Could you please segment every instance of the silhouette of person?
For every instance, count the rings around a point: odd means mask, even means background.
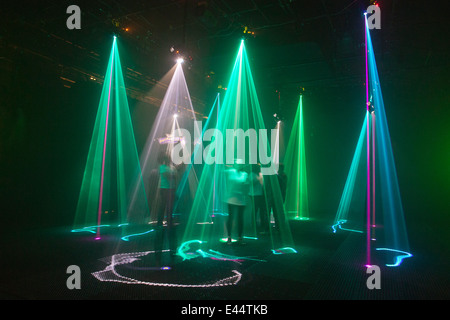
[[[284,170],[284,164],[279,164],[278,172],[277,176],[280,187],[282,198],[283,203],[285,202],[287,185],[287,176]]]
[[[285,172],[284,171],[284,166],[283,164],[279,164],[278,172],[277,174],[277,178],[281,194],[281,201],[282,202],[277,205],[275,204],[275,200],[274,198],[272,203],[273,207],[273,211],[275,226],[275,230],[279,232],[280,230],[280,221],[284,221],[284,204],[286,195],[287,181],[287,176]]]
[[[167,218],[167,223],[171,222],[172,218],[173,209],[175,193],[175,177],[176,171],[171,165],[170,159],[168,155],[163,151],[158,157],[159,169],[159,186],[160,204],[157,217],[157,225],[162,226],[165,215]]]
[[[176,249],[176,236],[173,218],[173,214],[175,198],[175,188],[176,170],[172,165],[169,157],[164,151],[158,155],[159,171],[159,204],[157,214],[157,227],[162,230],[160,240],[156,247],[157,251],[162,250],[163,241],[166,232],[164,231],[163,224],[164,217],[166,217],[166,224],[169,247],[173,254]]]
[[[262,234],[269,232],[269,221],[267,211],[267,207],[266,200],[264,194],[264,180],[262,175],[260,169],[259,165],[252,165],[252,170],[250,174],[249,180],[250,188],[249,193],[250,197],[250,201],[252,205],[253,212],[255,215],[255,221],[259,216],[258,232]]]
[[[278,171],[276,176],[266,176],[264,181],[266,186],[265,188],[268,205],[268,216],[272,210],[275,226],[275,231],[279,232],[280,230],[281,221],[284,221],[284,203],[286,195],[287,181],[287,176],[284,170],[284,165],[279,163]]]
[[[239,159],[236,159],[233,167],[225,171],[227,187],[227,193],[226,202],[228,206],[227,234],[228,236],[227,243],[231,244],[232,226],[234,218],[236,217],[237,221],[238,242],[242,242],[243,234],[244,212],[247,204],[248,192],[248,174],[244,171],[243,160]]]

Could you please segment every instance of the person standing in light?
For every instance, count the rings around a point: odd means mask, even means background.
[[[267,234],[269,231],[269,221],[267,211],[266,200],[264,194],[264,179],[261,173],[259,165],[252,165],[252,169],[249,178],[250,184],[250,188],[249,193],[251,201],[252,208],[252,212],[256,221],[259,214],[259,222],[260,220],[258,231],[261,234]]]
[[[159,169],[159,204],[157,214],[157,226],[162,229],[164,217],[165,215],[167,224],[166,223],[170,250],[175,252],[176,248],[176,241],[175,228],[173,218],[173,214],[175,197],[175,193],[176,185],[175,187],[176,170],[172,165],[169,156],[164,152],[158,155]],[[160,250],[162,247],[162,243],[164,236],[164,231],[161,234]]]
[[[227,234],[228,236],[227,243],[231,243],[232,226],[234,218],[237,217],[237,222],[238,242],[242,242],[243,236],[244,213],[248,199],[249,188],[248,173],[244,171],[244,161],[241,159],[236,159],[233,167],[225,171],[226,176],[227,190],[226,202],[228,206]]]

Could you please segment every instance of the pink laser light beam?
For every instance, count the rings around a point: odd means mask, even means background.
[[[367,247],[367,265],[370,265],[370,221],[371,217],[370,212],[370,127],[369,118],[370,114],[369,109],[369,94],[368,71],[368,49],[367,45],[368,41],[367,18],[365,15],[365,59],[366,67],[365,65],[366,71],[365,69],[366,75],[366,97],[367,119],[367,233],[366,237],[367,237],[366,241]]]
[[[375,114],[373,111],[372,116],[372,229],[373,227],[372,232],[373,232],[372,237],[375,238],[375,228],[374,228],[376,224],[375,217]]]
[[[99,200],[99,204],[97,224],[97,229],[96,240],[100,240],[100,226],[101,222],[102,200],[103,192],[104,176],[105,162],[106,152],[107,134],[109,114],[110,100],[111,89],[112,77],[112,72],[114,61],[115,38],[114,38],[112,58],[111,65],[110,77],[108,97],[107,108],[106,120],[105,129],[104,141],[103,150],[102,167],[101,176],[100,189]]]

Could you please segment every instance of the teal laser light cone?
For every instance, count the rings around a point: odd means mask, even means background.
[[[124,225],[129,223],[142,224],[149,212],[140,168],[140,164],[132,125],[116,38],[114,38],[101,94],[81,187],[74,222],[73,230],[79,230],[88,226],[96,226],[96,240],[101,238],[101,226],[105,220]],[[138,185],[133,200],[130,195],[130,190]]]

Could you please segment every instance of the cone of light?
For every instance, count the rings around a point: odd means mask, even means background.
[[[285,205],[285,209],[289,217],[298,220],[307,220],[309,217],[309,212],[307,188],[306,162],[303,117],[303,96],[300,95],[298,106],[287,148],[285,159],[286,173],[288,177]]]
[[[243,154],[238,153],[236,137],[228,137],[225,133],[227,129],[244,131],[243,139],[250,139],[250,136],[245,134],[248,128],[261,129],[265,128],[245,48],[244,42],[242,40],[232,71],[226,94],[220,107],[220,111],[215,130],[207,133],[214,132],[207,139],[211,142],[203,153],[204,163],[199,183],[183,238],[183,243],[196,240],[200,241],[204,245],[210,245],[227,236],[225,225],[226,216],[214,214],[211,209],[214,203],[218,201],[223,202],[226,193],[225,172],[227,165],[233,165],[235,157],[245,160],[246,164],[258,157],[256,146],[250,144],[247,152]],[[251,214],[251,209],[248,205],[244,214],[244,236],[248,239],[257,239],[255,221]],[[282,212],[282,203],[280,190],[276,176],[267,176],[273,189],[269,192],[276,198],[276,205],[280,208],[278,212]],[[280,214],[282,242],[292,245],[290,231],[284,216]],[[266,143],[265,151],[271,153]],[[219,155],[224,157],[218,160]],[[277,139],[275,134],[272,139]],[[216,199],[219,194],[221,199]],[[216,219],[210,219],[214,215]]]
[[[367,41],[367,52],[370,94],[372,93],[377,125],[375,130],[378,165],[379,188],[381,193],[381,207],[378,212],[382,211],[382,218],[380,218],[384,227],[383,234],[383,238],[378,237],[380,244],[384,247],[403,252],[410,252],[409,244],[405,221],[403,208],[398,181],[393,153],[384,104],[372,42],[366,16],[365,21],[365,25]]]
[[[156,221],[156,214],[159,204],[159,196],[158,192],[159,180],[159,171],[158,154],[165,153],[170,156],[175,146],[183,141],[188,144],[185,146],[190,149],[193,144],[187,139],[182,139],[182,129],[190,130],[192,136],[200,136],[199,129],[195,122],[196,119],[187,85],[180,60],[173,67],[171,71],[173,75],[168,86],[156,117],[152,125],[145,144],[140,156],[141,167],[145,186],[147,190],[147,197],[151,213],[149,222]],[[185,170],[180,170],[177,178],[178,184]],[[191,170],[190,174],[195,176],[195,171]],[[178,135],[180,140],[174,140]],[[194,194],[195,190],[189,191]],[[196,184],[196,177],[193,183]],[[169,141],[163,143],[163,140]]]
[[[386,259],[394,261],[385,265],[391,267],[398,267],[404,259],[412,256],[409,252],[409,245],[400,193],[393,154],[378,74],[373,47],[366,17],[365,22],[365,38],[366,48],[365,52],[366,66],[366,115],[361,133],[335,220],[332,228],[335,233],[338,228],[346,230],[361,232],[361,230],[343,229],[342,225],[350,222],[349,211],[350,203],[354,194],[356,173],[360,156],[362,152],[363,139],[366,140],[367,159],[366,172],[365,220],[366,224],[365,232],[366,242],[366,265],[370,265],[373,252],[386,253]],[[383,213],[375,215],[375,204],[377,199],[381,199],[381,208],[377,205],[377,213]],[[372,241],[376,241],[377,246],[376,251],[372,251]],[[369,109],[370,103],[374,105],[374,112]],[[376,186],[380,191],[377,198],[375,191]],[[369,99],[369,92],[373,100]],[[383,227],[378,230],[378,225]],[[377,231],[375,239],[375,227]],[[379,182],[375,183],[377,177]]]
[[[130,222],[140,224],[148,214],[148,210],[132,125],[117,45],[116,38],[114,38],[103,87],[84,174],[74,224],[74,230],[89,230],[96,229],[96,238],[100,239],[100,230],[105,217],[116,225],[124,226]],[[135,181],[140,181],[135,193],[135,206],[131,208],[131,191],[135,186]],[[117,215],[108,218],[107,214],[111,215],[113,211]]]
[[[355,186],[357,181],[358,173],[360,177],[363,177],[361,163],[361,156],[363,152],[365,143],[367,122],[365,117],[364,119],[351,164],[339,205],[332,228],[335,233],[338,228],[342,229],[342,225],[345,223],[350,224],[355,231],[355,228],[362,229],[363,227],[361,211],[363,208],[360,202],[357,202],[364,196],[361,194],[357,194],[361,197],[355,197]],[[358,189],[363,184],[363,180],[359,179]],[[350,218],[349,214],[351,211],[355,213]],[[353,209],[352,206],[352,201],[353,203]]]

